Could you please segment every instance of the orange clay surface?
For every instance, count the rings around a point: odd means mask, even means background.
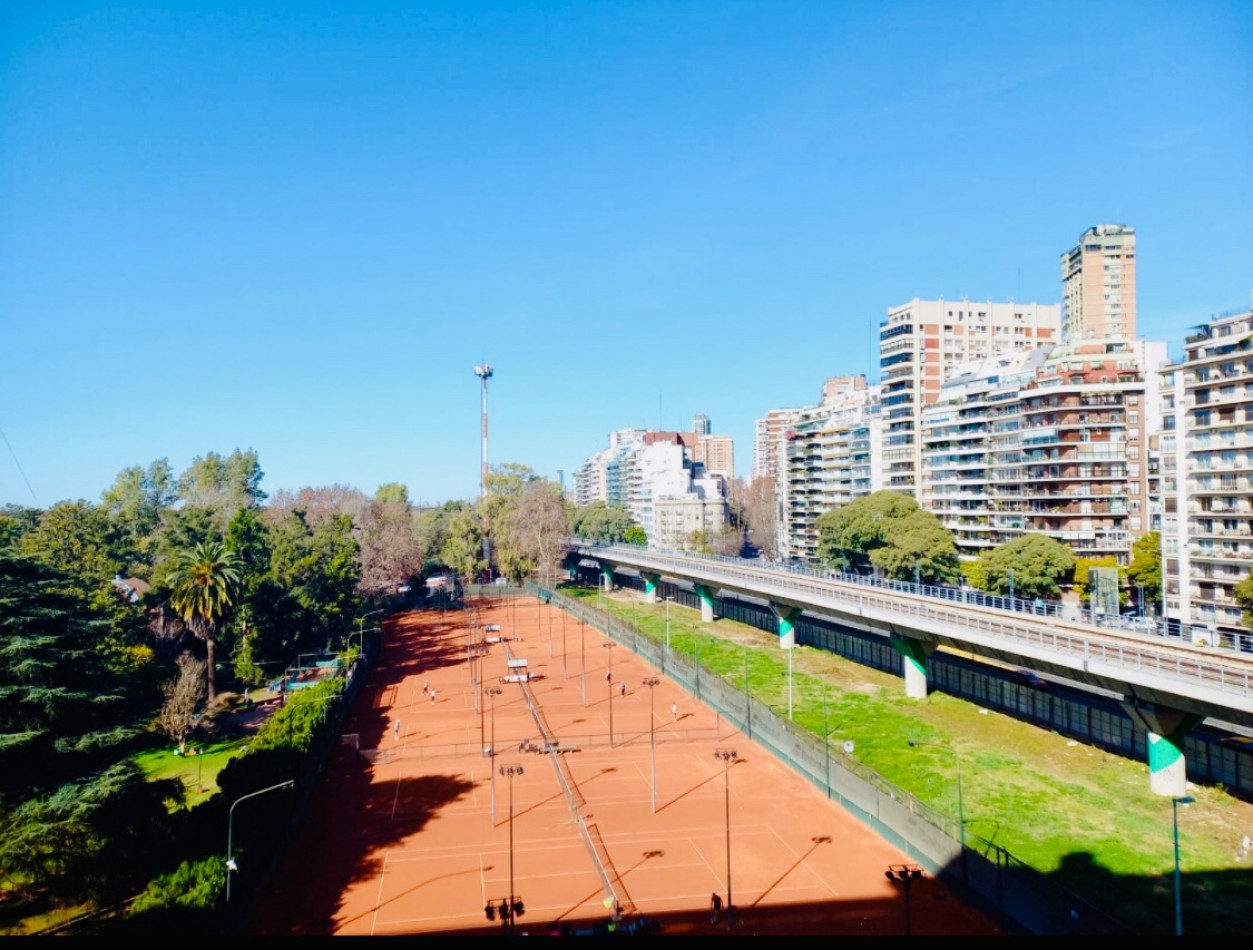
[[[623,646],[532,597],[471,601],[460,611],[417,611],[391,617],[384,623],[381,652],[344,728],[349,738],[319,778],[300,830],[260,899],[246,933],[253,935],[393,935],[427,933],[502,933],[501,921],[488,922],[484,906],[515,895],[526,909],[515,921],[517,934],[543,935],[605,926],[617,900],[622,928],[646,915],[664,935],[726,933],[728,891],[733,902],[730,930],[743,935],[867,934],[993,935],[1005,932],[929,874],[913,884],[909,899],[884,875],[890,865],[912,863],[906,856]],[[717,892],[725,905],[716,923],[710,923],[711,894]],[[530,682],[503,682],[501,677],[525,669]],[[535,751],[548,736],[565,752]],[[715,751],[736,753],[728,767]]]

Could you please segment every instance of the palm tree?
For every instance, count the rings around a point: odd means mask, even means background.
[[[211,706],[215,698],[215,637],[218,624],[234,602],[240,582],[236,555],[219,541],[206,539],[191,549],[180,552],[174,557],[168,580],[171,606],[206,645],[207,687],[207,701]]]

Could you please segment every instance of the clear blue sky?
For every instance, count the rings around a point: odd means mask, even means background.
[[[0,7],[0,431],[0,505],[98,499],[123,468],[165,458],[180,472],[199,454],[255,449],[267,490],[403,482],[416,502],[476,497],[479,485],[481,392],[473,365],[491,363],[489,462],[519,462],[550,478],[566,477],[618,427],[687,428],[697,412],[735,440],[737,474],[751,471],[753,422],[771,408],[813,404],[827,375],[878,372],[874,336],[888,308],[917,296],[1060,302],[1059,256],[1090,225],[1114,221],[1137,228],[1139,333],[1178,348],[1189,326],[1251,301],[1253,269],[1253,3],[1233,2],[871,3],[813,2],[377,3],[97,3],[11,0]]]

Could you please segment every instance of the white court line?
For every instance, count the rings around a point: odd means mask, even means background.
[[[371,936],[375,935],[381,903],[383,890],[384,876],[386,872],[387,861],[388,857],[384,853],[384,863],[379,875],[378,891],[376,895],[375,905],[371,917],[371,926],[370,930]]]

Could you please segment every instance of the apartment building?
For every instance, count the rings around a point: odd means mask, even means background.
[[[932,512],[951,533],[960,553],[973,556],[1001,541],[1007,533],[994,521],[1000,514],[998,489],[1007,481],[1022,481],[1019,427],[1019,391],[1034,378],[1052,347],[1048,345],[1036,349],[959,365],[942,387],[937,402],[922,409],[921,426],[923,473],[920,506]]]
[[[822,403],[798,410],[781,440],[776,481],[776,510],[777,548],[781,557],[815,560],[818,552],[818,518],[825,512],[848,503],[881,487],[876,476],[880,434],[875,413],[870,409],[877,404],[878,387],[866,387],[865,377],[833,377],[825,382]]]
[[[764,418],[755,420],[754,445],[754,456],[752,478],[767,477],[776,478],[778,474],[778,461],[782,436],[801,412],[800,408],[770,409]]]
[[[1233,598],[1232,586],[1248,577],[1253,563],[1253,310],[1242,308],[1217,315],[1186,339],[1183,359],[1162,369],[1162,431],[1160,440],[1164,616],[1185,624],[1247,633],[1241,622],[1243,611]]]
[[[1103,340],[1056,344],[1016,357],[976,363],[947,382],[937,403],[924,410],[922,428],[924,450],[923,503],[952,531],[961,554],[973,555],[1026,533],[1041,533],[1066,543],[1080,557],[1114,557],[1120,565],[1129,564],[1132,542],[1153,527],[1150,489],[1156,482],[1156,469],[1150,466],[1149,433],[1156,425],[1160,370],[1167,358],[1163,342]]]
[[[1136,236],[1133,228],[1117,224],[1105,224],[1089,228],[1080,238],[1078,244],[1061,255],[1061,274],[1063,289],[1062,318],[1062,338],[1071,341],[1111,338],[1136,339]]]
[[[884,433],[883,456],[886,488],[913,494],[921,502],[922,447],[920,429],[922,409],[938,400],[943,383],[961,363],[1029,350],[1059,340],[1061,329],[1061,305],[1020,304],[1015,302],[923,300],[917,298],[889,310],[880,330],[881,413]]]

